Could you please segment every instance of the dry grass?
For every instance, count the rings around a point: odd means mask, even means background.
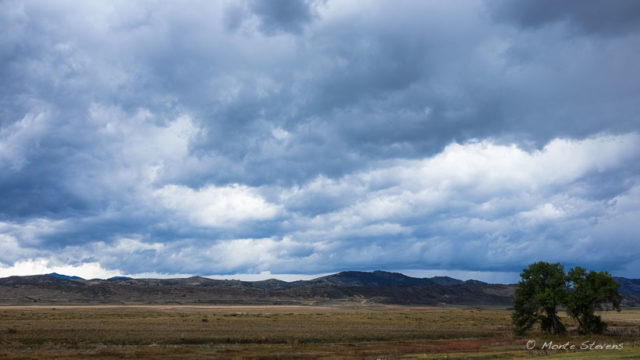
[[[452,358],[508,358],[546,355],[545,351],[524,351],[526,339],[513,337],[510,326],[510,312],[503,310],[372,306],[364,307],[245,306],[177,307],[165,306],[129,307],[123,306],[101,306],[97,307],[0,307],[0,359],[84,359],[158,358],[173,359],[244,359],[310,359],[327,358],[358,359],[437,358],[446,355]],[[625,311],[621,313],[607,313],[603,315],[611,324],[611,333],[596,340],[610,343],[623,341],[627,346],[623,352],[602,354],[607,356],[637,354],[640,358],[637,343],[640,320],[640,311]],[[553,341],[584,341],[582,337],[570,336]],[[542,335],[535,333],[531,336],[540,342],[547,341]],[[550,355],[561,356],[569,355],[556,353]]]

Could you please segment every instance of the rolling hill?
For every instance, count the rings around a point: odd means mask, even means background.
[[[397,273],[382,271],[366,272],[346,271],[310,280],[289,282],[273,279],[259,281],[217,280],[201,277],[169,279],[139,279],[119,277],[104,280],[98,279],[86,280],[78,277],[54,274],[0,278],[0,305],[42,305],[119,304],[307,304],[370,303],[416,305],[449,305],[509,307],[516,285],[490,284],[474,280],[464,281],[447,277],[416,278]],[[624,306],[640,306],[640,280],[615,278],[621,284],[620,293],[625,297]]]

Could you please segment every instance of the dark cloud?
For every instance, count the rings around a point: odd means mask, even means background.
[[[264,1],[254,0],[249,3],[250,10],[260,19],[260,29],[267,34],[273,34],[280,31],[295,33],[300,33],[306,24],[312,21],[316,14],[314,1],[310,0],[297,1],[295,0],[284,0]]]
[[[604,35],[622,35],[638,31],[640,27],[638,20],[640,16],[640,5],[637,1],[631,0],[608,1],[588,0],[569,0],[560,2],[551,0],[526,0],[517,2],[509,1],[492,1],[487,3],[498,19],[508,21],[524,27],[537,28],[554,23],[565,22],[581,32]]]

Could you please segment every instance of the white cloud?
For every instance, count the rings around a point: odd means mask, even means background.
[[[563,210],[558,208],[550,203],[546,203],[536,207],[535,209],[524,211],[517,215],[532,221],[541,221],[558,219],[563,217],[567,214]]]
[[[45,274],[54,272],[65,275],[75,276],[79,276],[86,279],[99,278],[107,278],[121,275],[121,272],[114,270],[108,270],[103,268],[99,263],[95,262],[84,263],[77,265],[58,265],[52,264],[48,259],[40,258],[17,261],[11,266],[2,266],[0,263],[0,277],[14,276],[35,275]]]
[[[223,273],[236,272],[243,269],[249,270],[248,272],[258,273],[271,270],[272,268],[289,269],[296,269],[300,261],[306,256],[300,254],[307,254],[310,247],[304,244],[291,239],[289,236],[281,239],[271,238],[247,239],[235,239],[220,241],[207,250],[207,254],[215,265],[212,267]]]
[[[273,128],[271,132],[273,137],[278,140],[281,141],[285,141],[290,135],[290,133],[285,130],[281,128]]]
[[[193,225],[209,227],[225,227],[234,226],[241,222],[272,219],[280,212],[279,206],[269,203],[260,195],[256,189],[241,185],[235,184],[227,186],[218,187],[211,185],[196,190],[180,185],[167,185],[157,190],[152,193],[162,206],[189,220]]]
[[[444,208],[454,211],[461,206],[466,212],[472,207],[494,207],[502,205],[513,206],[503,199],[535,197],[522,203],[524,213],[532,215],[535,208],[542,206],[536,213],[550,215],[552,211],[557,217],[562,211],[550,205],[540,204],[541,198],[550,194],[567,192],[565,186],[593,172],[601,172],[617,168],[631,160],[640,158],[640,137],[636,133],[618,136],[601,136],[578,141],[555,139],[541,150],[528,152],[514,145],[500,145],[487,141],[464,144],[453,144],[446,147],[442,153],[422,160],[400,161],[394,165],[346,176],[334,188],[351,188],[351,193],[360,194],[359,200],[339,213],[344,216],[328,215],[334,218],[350,218],[356,216],[364,220],[382,220],[428,213]],[[364,191],[362,183],[367,184]]]
[[[592,172],[600,172],[616,167],[632,158],[636,158],[640,150],[640,135],[633,133],[619,136],[598,136],[581,140],[554,139],[541,150],[528,152],[514,145],[499,145],[489,141],[461,144],[454,143],[446,147],[443,152],[429,159],[405,162],[396,167],[378,170],[371,176],[391,176],[406,184],[442,190],[471,188],[476,194],[501,192],[505,190],[535,190],[545,186],[566,184]]]
[[[130,252],[149,250],[159,251],[165,248],[165,245],[162,243],[147,243],[143,242],[138,239],[130,238],[121,238],[116,241],[114,245],[110,247],[112,249],[117,252],[123,251]]]
[[[186,114],[182,114],[173,119],[162,119],[147,109],[141,108],[131,115],[125,114],[121,108],[94,103],[89,110],[90,117],[89,121],[100,135],[100,140],[104,146],[96,149],[95,157],[108,159],[108,163],[95,170],[107,173],[110,185],[115,187],[128,186],[148,185],[158,180],[165,178],[171,179],[188,173],[199,166],[200,162],[198,158],[190,154],[190,145],[206,132],[198,127],[190,116]]]
[[[8,126],[0,127],[0,167],[8,168],[14,171],[18,171],[28,164],[30,153],[38,150],[39,144],[42,136],[44,136],[48,128],[47,120],[49,115],[45,112],[28,113],[20,120]]]
[[[7,234],[14,238],[19,240],[20,244],[30,246],[36,246],[40,244],[43,238],[49,235],[55,234],[63,230],[70,222],[66,220],[52,220],[45,218],[36,218],[34,219],[30,219],[23,222],[16,222],[0,221],[0,234]]]
[[[0,253],[0,263],[4,262],[2,261],[8,262],[18,258],[23,255],[26,251],[19,246],[17,239],[13,236],[9,235],[0,233],[0,249],[3,249]]]

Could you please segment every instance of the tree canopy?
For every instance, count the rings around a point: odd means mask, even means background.
[[[601,309],[608,304],[612,308],[620,311],[620,303],[622,299],[617,290],[619,286],[608,272],[587,272],[584,268],[578,267],[572,268],[566,275],[561,264],[550,264],[546,262],[533,263],[521,273],[521,279],[515,292],[513,322],[516,333],[523,334],[539,321],[542,331],[557,334],[567,331],[557,313],[560,306],[564,307],[569,315],[578,322],[578,332],[582,334],[594,333],[598,334],[606,330],[606,325],[599,316],[595,315],[595,310]]]
[[[514,309],[513,320],[517,333],[521,334],[532,327],[536,322],[540,322],[542,330],[556,334],[565,332],[565,328],[558,317],[557,312],[557,307],[561,302],[565,294],[565,275],[562,265],[558,264],[551,264],[544,262],[537,262],[524,269],[521,275],[522,280],[519,282],[514,301]]]
[[[596,309],[602,310],[603,304],[609,304],[618,311],[620,310],[620,303],[622,299],[617,290],[619,286],[607,272],[597,272],[593,271],[587,272],[584,268],[576,267],[569,271],[567,278],[569,285],[565,302],[567,313],[579,323],[578,332],[582,334],[587,334],[592,333],[599,334],[606,330],[606,324],[594,313]]]

